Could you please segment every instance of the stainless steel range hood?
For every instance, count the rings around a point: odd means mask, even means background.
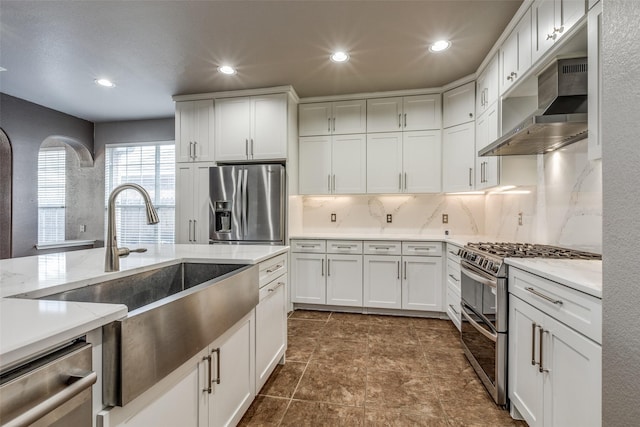
[[[492,143],[478,152],[479,156],[495,156],[540,154],[551,151],[586,138],[588,134],[587,117],[587,58],[576,58],[559,60],[538,76],[538,109],[514,128]]]

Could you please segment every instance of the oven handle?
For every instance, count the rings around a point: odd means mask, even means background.
[[[487,338],[491,340],[493,342],[497,342],[497,333],[492,334],[487,331],[483,328],[474,320],[468,315],[466,310],[465,308],[465,304],[463,301],[462,306],[461,313],[464,318],[479,332]]]
[[[1,425],[4,427],[9,427],[29,425],[41,418],[45,415],[72,399],[76,395],[89,388],[97,381],[97,372],[91,371],[82,376],[71,375],[69,379],[72,383],[61,391],[48,398],[10,421]],[[75,383],[71,381],[76,380]]]
[[[465,274],[472,279],[482,284],[489,286],[493,288],[497,288],[497,279],[489,279],[480,275],[465,267],[465,265],[461,263],[461,270],[463,274]]]

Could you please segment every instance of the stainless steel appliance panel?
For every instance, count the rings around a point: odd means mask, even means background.
[[[230,166],[216,167],[210,168],[209,178],[210,206],[210,213],[209,230],[210,238],[214,240],[238,240],[242,239],[242,226],[241,222],[242,202],[242,195],[241,188],[243,172],[242,167]]]
[[[284,168],[280,165],[247,165],[245,169],[245,177],[243,183],[245,188],[243,204],[244,208],[245,228],[244,240],[253,241],[262,241],[275,242],[284,241]]]

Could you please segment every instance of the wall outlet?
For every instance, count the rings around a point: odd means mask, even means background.
[[[330,219],[331,217],[331,222],[336,222],[337,218],[337,217],[335,213],[331,213]]]
[[[442,214],[442,222],[443,224],[447,224],[448,222],[448,214]]]
[[[518,225],[521,226],[523,225],[523,214],[524,213],[520,212],[518,214]]]
[[[79,226],[79,232],[83,233],[86,232],[86,225],[83,224]]]
[[[387,214],[386,217],[386,222],[388,223],[392,223],[392,214]]]

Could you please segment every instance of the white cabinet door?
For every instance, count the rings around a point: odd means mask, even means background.
[[[561,29],[560,34],[561,35],[565,34],[569,29],[575,25],[586,12],[586,4],[584,0],[556,0],[555,5],[555,16],[556,22]]]
[[[483,148],[487,145],[494,142],[498,136],[498,103],[495,103],[477,119],[476,126],[476,152]],[[488,156],[482,157],[478,156],[476,159],[476,189],[481,190],[487,188],[494,187],[499,184],[500,173],[499,169],[500,165],[500,158],[496,156]]]
[[[402,97],[367,99],[367,130],[369,133],[380,132],[396,132],[402,130],[402,123],[403,101]]]
[[[602,155],[601,109],[602,95],[602,72],[600,55],[602,50],[602,10],[603,12],[602,0],[589,11],[588,18],[588,126],[589,130],[588,145],[588,155],[590,160],[600,159]]]
[[[403,98],[403,131],[431,130],[440,129],[442,120],[441,107],[441,94],[435,94],[433,95],[423,95],[407,96]]]
[[[531,21],[531,10],[528,10],[503,45],[500,51],[502,60],[500,79],[502,86],[502,93],[508,89],[514,82],[528,70],[531,65],[532,42]]]
[[[210,397],[209,408],[209,427],[235,426],[240,420],[250,405],[255,395],[255,322],[253,311],[210,346],[213,359],[212,366],[213,374],[213,393]]]
[[[315,304],[326,304],[325,262],[325,254],[291,253],[291,298],[292,302]]]
[[[396,308],[398,309],[402,307],[400,270],[401,256],[388,256],[364,255],[364,307],[387,308]]]
[[[261,299],[256,308],[256,394],[261,389],[268,379],[275,366],[284,354],[286,348],[287,328],[287,288],[288,276],[286,274],[260,289]],[[263,299],[262,294],[266,295]]]
[[[327,278],[326,282],[327,296],[327,304],[332,305],[358,307],[362,307],[363,303],[363,272],[362,267],[363,259],[363,255],[349,255],[327,254]]]
[[[443,285],[442,276],[442,261],[440,257],[402,256],[402,308],[410,310],[437,311],[443,311],[442,306]]]
[[[273,94],[271,95],[257,96],[251,97],[251,125],[250,148],[250,159],[255,160],[287,159],[287,94]]]
[[[329,194],[331,191],[331,136],[299,137],[299,190],[300,194]]]
[[[471,82],[443,93],[443,128],[447,128],[472,121],[474,120],[475,102],[475,82]]]
[[[602,367],[602,353],[601,346],[552,318],[547,316],[545,321],[543,370],[545,370],[544,393],[544,426],[565,426],[572,425],[599,427],[602,421],[602,383],[601,379]]]
[[[400,193],[402,189],[402,132],[389,133],[367,134],[367,193]]]
[[[532,52],[532,61],[534,62],[538,59],[564,34],[583,16],[586,11],[586,2],[583,0],[538,0],[532,6],[533,43]]]
[[[473,189],[473,174],[475,161],[476,157],[474,135],[475,123],[467,123],[443,130],[443,192],[454,192],[469,191]]]
[[[349,135],[337,135],[332,137],[331,152],[331,161],[332,179],[331,186],[333,194],[359,194],[366,193],[366,181],[367,177],[366,172],[367,167],[366,146],[366,134],[351,134]],[[317,157],[309,160],[317,163],[322,161]],[[303,166],[300,164],[300,174],[303,174]]]
[[[251,101],[249,97],[233,98],[216,100],[216,125],[215,127],[216,135],[215,141],[216,161],[230,161],[247,160],[249,155],[249,143],[251,131]]]
[[[298,108],[299,120],[299,136],[331,135],[332,115],[331,102],[325,102],[323,103],[300,104]]]
[[[442,163],[441,156],[441,132],[439,131],[425,131],[407,132],[403,133],[402,155],[403,175],[403,192],[410,193],[437,193],[441,191],[441,167]]]
[[[509,299],[509,329],[508,343],[509,347],[508,356],[508,391],[510,399],[530,427],[543,426],[543,377],[539,371],[540,356],[539,339],[539,333],[544,321],[544,314],[518,298],[510,294]]]
[[[352,100],[346,101],[334,102],[332,106],[333,115],[332,122],[332,134],[358,134],[367,132],[366,113],[366,100]]]
[[[209,237],[209,168],[214,166],[214,163],[176,163],[176,202],[175,235],[176,243],[200,243],[207,244]]]
[[[175,123],[176,145],[176,162],[210,161],[214,160],[213,140],[214,128],[214,121],[213,100],[202,100],[198,101],[185,101],[176,103],[176,119]]]
[[[499,56],[495,55],[487,67],[478,78],[476,84],[476,117],[483,113],[489,106],[498,100],[499,76],[498,62]]]

